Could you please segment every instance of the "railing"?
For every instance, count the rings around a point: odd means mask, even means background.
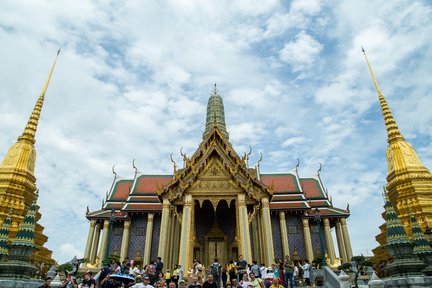
[[[322,270],[323,271],[324,283],[324,287],[339,288],[343,288],[339,280],[337,275],[327,266],[324,266]]]

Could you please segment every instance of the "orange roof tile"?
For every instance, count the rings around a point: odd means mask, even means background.
[[[142,175],[137,179],[137,183],[134,189],[133,193],[140,193],[151,192],[156,193],[158,187],[162,187],[168,185],[172,180],[172,175]]]
[[[294,175],[290,174],[262,174],[260,179],[265,185],[269,187],[273,186],[275,192],[299,192],[300,190],[297,183],[296,178]]]
[[[115,185],[113,189],[113,192],[109,200],[126,200],[132,187],[132,180],[119,180]]]
[[[319,185],[318,180],[317,180],[313,178],[301,178],[300,181],[303,190],[306,198],[324,198],[325,196]]]

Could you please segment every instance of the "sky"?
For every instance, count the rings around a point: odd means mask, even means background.
[[[385,155],[386,133],[376,93],[360,46],[365,47],[379,83],[403,135],[413,145],[424,165],[432,169],[432,80],[432,4],[427,1],[324,1],[312,0],[290,1],[262,0],[174,1],[0,1],[0,155],[2,159],[22,131],[42,88],[58,47],[62,50],[47,93],[36,137],[37,160],[35,172],[40,193],[39,202],[44,232],[49,238],[45,246],[54,251],[54,259],[61,263],[83,255],[89,226],[85,216],[87,204],[91,211],[100,209],[101,202],[113,182],[112,165],[122,178],[133,178],[132,159],[141,172],[151,174],[169,174],[173,172],[169,156],[172,151],[177,162],[181,162],[180,147],[190,156],[199,145],[204,129],[207,100],[215,82],[224,101],[227,127],[231,143],[240,155],[252,148],[251,163],[259,159],[259,152],[263,153],[261,172],[286,172],[292,170],[300,158],[300,177],[315,176],[321,162],[323,166],[321,177],[336,207],[345,208],[349,202],[351,213],[348,222],[354,255],[371,255],[382,220],[382,186],[386,184],[387,168]]]

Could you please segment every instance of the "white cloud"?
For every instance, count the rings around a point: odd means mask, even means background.
[[[176,1],[170,2],[56,2],[36,1],[31,4],[14,1],[3,2],[0,13],[0,55],[2,55],[0,121],[0,154],[4,155],[23,128],[44,82],[51,61],[59,45],[62,50],[46,99],[38,129],[36,148],[38,152],[36,175],[40,190],[41,222],[49,239],[47,247],[54,250],[54,256],[61,264],[83,251],[88,229],[85,213],[86,206],[99,210],[101,199],[112,182],[111,168],[114,163],[119,174],[126,178],[134,175],[131,161],[135,158],[139,169],[147,173],[171,173],[170,152],[178,159],[180,146],[190,155],[198,146],[204,129],[206,105],[213,83],[217,83],[224,100],[227,126],[231,141],[240,155],[253,147],[251,163],[263,152],[262,172],[289,171],[301,160],[300,172],[303,177],[315,175],[319,162],[325,164],[321,175],[335,205],[344,208],[348,200],[351,204],[350,228],[355,254],[364,253],[363,247],[374,248],[374,237],[381,222],[381,186],[385,183],[386,167],[385,157],[386,135],[375,92],[359,46],[365,46],[384,93],[403,133],[409,135],[423,162],[431,168],[432,115],[428,109],[432,104],[430,74],[432,14],[431,6],[419,1],[380,1],[342,2],[330,5],[324,1],[292,1],[289,5],[271,0],[254,3],[225,1],[209,2]],[[372,225],[366,230],[362,224],[364,218]],[[370,213],[363,212],[366,204]]]
[[[317,56],[318,56],[323,48],[323,44],[322,44],[315,39],[304,31],[302,31],[296,35],[296,41],[290,41],[284,45],[283,49],[280,52],[280,59],[284,62],[291,65],[294,72],[301,72],[310,69],[316,61]]]

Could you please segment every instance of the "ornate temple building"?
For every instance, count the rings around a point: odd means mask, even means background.
[[[37,192],[36,179],[34,173],[36,158],[36,151],[34,146],[37,127],[46,92],[57,60],[56,56],[42,91],[36,103],[26,126],[21,136],[19,136],[16,143],[11,146],[0,165],[0,227],[5,228],[1,231],[8,233],[3,234],[5,245],[14,245],[18,237],[20,243],[24,243],[24,245],[34,245],[35,249],[30,258],[31,262],[37,264],[44,263],[47,270],[55,262],[52,259],[52,251],[43,246],[49,238],[43,234],[44,227],[37,223],[41,217],[39,210],[39,206],[36,205]],[[30,224],[25,221],[26,217],[32,207],[36,223]],[[0,254],[7,254],[8,248],[0,249]],[[24,231],[20,235],[19,231]]]
[[[180,263],[187,270],[195,257],[206,265],[217,256],[222,264],[243,255],[250,264],[253,259],[270,266],[274,259],[290,255],[293,260],[312,259],[321,255],[318,227],[322,233],[326,256],[330,265],[335,265],[352,257],[352,250],[346,220],[350,214],[349,209],[334,208],[319,175],[305,178],[299,176],[297,166],[293,171],[273,174],[267,174],[260,171],[260,161],[253,167],[249,166],[249,152],[240,157],[229,141],[229,134],[226,128],[223,101],[215,88],[208,102],[206,122],[202,141],[191,157],[183,153],[183,163],[180,168],[173,160],[174,170],[172,175],[144,175],[135,167],[135,177],[131,179],[121,179],[114,173],[114,180],[100,210],[86,212],[90,225],[84,257],[90,260],[88,267],[100,267],[108,255],[118,255],[121,260],[128,258],[146,264],[160,256],[168,268]],[[315,208],[321,214],[320,228],[314,218]],[[336,254],[332,231],[334,227],[339,254]]]
[[[388,197],[390,202],[394,208],[408,236],[412,236],[412,230],[410,218],[413,216],[417,219],[418,224],[424,233],[428,227],[432,227],[432,175],[428,169],[423,165],[411,144],[405,140],[399,129],[377,82],[370,64],[365,53],[366,61],[376,88],[386,127],[388,147],[386,152],[388,168],[387,184],[384,190],[388,191]],[[382,261],[386,261],[390,260],[390,256],[385,248],[387,241],[386,223],[380,225],[380,233],[376,236],[376,240],[380,245],[373,250],[374,256],[374,262],[378,263]],[[386,218],[385,212],[383,213],[384,221]]]

